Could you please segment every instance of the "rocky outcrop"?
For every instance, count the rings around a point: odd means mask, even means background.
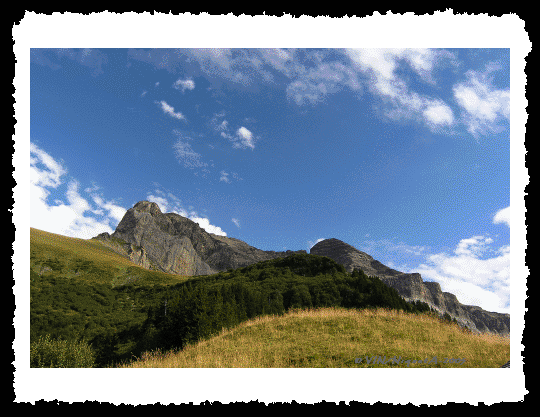
[[[474,332],[490,332],[508,336],[510,332],[510,315],[486,311],[479,307],[461,304],[455,295],[442,291],[439,282],[424,282],[420,274],[416,273],[404,273],[387,267],[369,255],[337,239],[327,239],[318,243],[311,248],[310,254],[326,256],[343,265],[350,274],[356,267],[369,276],[377,276],[387,285],[393,288],[407,301],[422,301],[441,314],[447,313],[460,324],[468,327]]]
[[[134,263],[147,269],[154,270],[158,269],[148,258],[145,249],[117,238],[113,238],[108,232],[104,232],[91,239],[101,241],[101,243],[120,255],[128,259]]]
[[[146,254],[146,258],[158,269],[165,272],[188,276],[201,275],[207,275],[222,271],[244,267],[261,261],[289,256],[294,253],[306,253],[306,251],[288,251],[284,252],[264,251],[253,247],[237,239],[215,235],[207,232],[196,223],[175,213],[162,213],[157,204],[149,201],[140,201],[132,208],[128,210],[114,232],[111,237],[118,239],[143,248]]]
[[[193,221],[174,213],[162,213],[157,204],[149,201],[140,201],[132,208],[128,210],[112,235],[105,233],[94,237],[143,267],[186,276],[207,275],[230,269],[235,269],[271,259],[281,258],[298,253],[308,253],[304,250],[279,252],[259,250],[238,239],[208,233]],[[419,273],[405,273],[389,268],[369,255],[337,239],[327,239],[318,243],[311,248],[310,254],[326,256],[343,265],[350,274],[357,267],[369,276],[378,276],[384,283],[393,288],[407,301],[422,301],[442,314],[447,313],[459,323],[468,327],[475,332],[490,332],[506,335],[510,332],[510,314],[488,312],[479,307],[461,304],[453,294],[443,291],[437,282],[424,282]]]

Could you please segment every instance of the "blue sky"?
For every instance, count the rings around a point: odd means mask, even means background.
[[[30,138],[31,226],[60,234],[88,239],[102,232],[112,233],[126,211],[140,200],[156,201],[163,212],[174,212],[194,220],[209,232],[240,239],[262,250],[307,250],[320,239],[341,239],[387,265],[405,272],[420,272],[424,280],[436,281],[465,304],[478,305],[489,311],[510,312],[510,49],[445,49],[32,49],[30,53]]]

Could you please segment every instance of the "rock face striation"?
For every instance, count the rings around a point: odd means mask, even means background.
[[[112,235],[104,233],[94,237],[140,266],[169,273],[188,276],[207,275],[251,265],[266,260],[286,257],[293,254],[306,254],[306,250],[277,252],[260,250],[238,239],[220,236],[207,232],[191,220],[174,213],[162,213],[158,205],[148,201],[141,201],[128,210]],[[426,303],[441,314],[447,313],[459,323],[468,327],[474,332],[490,332],[508,336],[510,329],[510,315],[486,311],[479,307],[461,304],[453,294],[441,290],[440,284],[433,282],[424,282],[419,273],[405,273],[389,268],[369,255],[337,239],[327,239],[318,243],[311,248],[310,254],[328,257],[343,265],[350,274],[357,267],[369,276],[377,276],[387,285],[395,289],[407,301],[419,300]]]
[[[442,291],[439,283],[433,282],[424,282],[419,273],[404,273],[387,267],[369,255],[340,240],[332,238],[319,242],[311,248],[310,254],[326,256],[343,265],[350,274],[356,267],[369,276],[377,276],[387,285],[395,289],[407,301],[414,301],[418,300],[426,303],[441,314],[447,313],[459,323],[468,327],[474,332],[489,332],[508,336],[510,332],[510,315],[493,312],[488,312],[479,307],[461,304],[455,295]]]
[[[191,276],[212,274],[230,269],[234,269],[250,265],[261,261],[289,256],[294,253],[308,253],[304,250],[279,252],[259,250],[237,239],[219,236],[207,232],[196,223],[175,213],[162,213],[158,205],[148,201],[140,201],[132,208],[128,210],[112,235],[108,236],[102,234],[95,237],[103,241],[119,240],[131,245],[131,254],[138,250],[131,258],[140,260],[136,264],[147,267],[149,265],[158,270],[174,274]]]

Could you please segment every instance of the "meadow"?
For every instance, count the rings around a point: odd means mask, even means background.
[[[210,276],[184,277],[141,268],[99,241],[71,238],[31,229],[31,300],[31,367],[251,367],[256,368],[329,367],[499,367],[509,359],[509,338],[486,334],[478,335],[439,315],[422,303],[408,303],[376,277],[369,277],[357,270],[350,274],[329,258],[312,255],[298,255],[264,262]]]
[[[319,309],[291,310],[282,316],[266,316],[247,321],[230,330],[225,330],[215,337],[189,345],[181,350],[147,352],[136,361],[117,364],[116,367],[130,368],[335,368],[498,368],[508,360],[510,352],[509,338],[491,334],[473,334],[464,330],[457,325],[428,314],[417,315],[383,308],[360,310],[337,308],[321,308]]]

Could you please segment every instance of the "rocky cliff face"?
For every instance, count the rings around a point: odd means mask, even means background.
[[[230,269],[235,269],[267,260],[285,257],[297,253],[308,253],[304,250],[279,252],[259,250],[238,239],[214,235],[205,231],[196,223],[175,213],[162,213],[157,204],[147,201],[141,201],[128,210],[112,235],[105,233],[95,237],[137,264],[147,268],[186,276],[207,275]],[[385,283],[396,290],[407,301],[423,301],[442,314],[446,313],[475,332],[492,332],[507,335],[510,330],[510,315],[484,311],[480,307],[461,304],[453,294],[442,291],[440,285],[435,282],[423,282],[421,275],[417,273],[405,273],[389,268],[369,255],[337,239],[328,239],[318,243],[311,248],[310,254],[326,256],[343,265],[350,274],[357,267],[369,276],[377,276]]]
[[[145,252],[145,259],[159,270],[170,273],[192,276],[199,275],[207,275],[226,270],[247,266],[262,261],[287,256],[294,253],[306,253],[306,251],[289,251],[283,252],[263,251],[253,247],[237,239],[219,236],[207,232],[196,223],[175,213],[162,213],[157,204],[149,201],[141,201],[127,211],[111,237],[118,239],[142,248]]]
[[[424,282],[418,273],[405,273],[394,270],[384,265],[369,255],[337,239],[327,239],[318,243],[311,248],[310,254],[326,256],[343,265],[349,273],[356,268],[360,269],[369,276],[377,276],[387,285],[397,290],[400,295],[407,301],[414,301],[418,300],[426,303],[441,314],[448,313],[451,318],[455,318],[460,324],[468,326],[474,332],[491,332],[506,335],[510,333],[510,315],[486,311],[479,307],[461,304],[453,294],[442,291],[439,283],[433,282]]]

